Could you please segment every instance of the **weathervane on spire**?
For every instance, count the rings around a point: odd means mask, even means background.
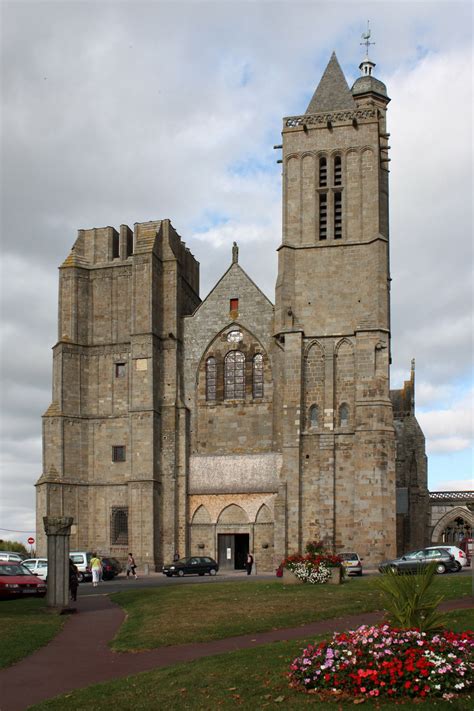
[[[367,22],[367,31],[363,33],[362,33],[361,37],[364,41],[359,43],[361,44],[359,45],[365,45],[366,47],[366,55],[368,59],[369,47],[371,45],[375,45],[375,42],[370,42],[371,32],[369,24],[369,19]]]
[[[368,55],[370,45],[375,45],[375,42],[370,42],[371,32],[368,19],[367,24],[367,31],[363,33],[361,37],[364,41],[359,43],[366,46],[366,55],[359,66],[362,73],[362,75],[371,76],[373,68],[377,65],[369,59],[369,53]]]

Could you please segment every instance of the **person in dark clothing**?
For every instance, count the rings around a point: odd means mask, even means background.
[[[176,550],[173,557],[173,561],[175,562],[179,560],[180,556],[179,557],[179,552],[177,551]]]
[[[77,592],[79,583],[78,576],[78,570],[76,566],[70,558],[69,561],[69,588],[71,596],[72,601],[77,601]]]
[[[248,552],[245,566],[247,573],[247,575],[250,575],[252,570],[254,559],[250,552]]]

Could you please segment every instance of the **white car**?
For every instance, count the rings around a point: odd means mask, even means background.
[[[35,574],[42,579],[45,580],[47,579],[48,567],[48,563],[47,559],[39,558],[34,558],[32,559],[27,559],[21,562],[31,571],[31,573]]]
[[[461,568],[468,566],[469,562],[465,552],[459,548],[453,545],[439,545],[426,548],[428,549],[434,549],[441,550],[439,549],[447,550],[454,558],[457,565],[457,571],[461,571]]]
[[[0,551],[0,560],[10,562],[16,562],[20,563],[23,561],[24,557],[23,555],[17,553],[6,551]]]

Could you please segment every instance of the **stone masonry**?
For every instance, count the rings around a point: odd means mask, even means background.
[[[284,119],[282,134],[283,226],[274,306],[238,264],[238,246],[234,244],[231,265],[204,301],[199,299],[199,266],[168,220],[135,224],[133,232],[127,226],[82,230],[60,270],[58,341],[53,350],[53,398],[43,420],[43,472],[37,483],[37,516],[73,516],[70,549],[93,550],[123,558],[130,549],[140,565],[159,566],[174,554],[217,557],[222,567],[241,567],[244,554],[251,549],[259,570],[273,570],[284,556],[302,549],[309,539],[322,540],[333,551],[354,550],[374,565],[407,546],[425,544],[429,535],[424,438],[414,415],[414,373],[403,391],[390,392],[390,276],[389,269],[387,92],[384,84],[372,76],[373,63],[366,58],[361,65],[362,75],[350,90],[334,53],[305,114]],[[38,524],[38,551],[44,556],[46,541]]]

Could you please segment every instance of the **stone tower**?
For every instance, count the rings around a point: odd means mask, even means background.
[[[334,52],[304,115],[285,119],[282,134],[283,193],[283,232],[276,289],[275,332],[280,342],[283,376],[281,385],[282,487],[277,508],[275,549],[290,551],[300,550],[308,538],[321,539],[336,550],[347,549],[362,551],[371,562],[395,554],[395,444],[392,406],[389,393],[390,313],[387,140],[386,112],[389,101],[384,84],[372,76],[373,63],[366,59],[360,66],[363,75],[349,88]]]

